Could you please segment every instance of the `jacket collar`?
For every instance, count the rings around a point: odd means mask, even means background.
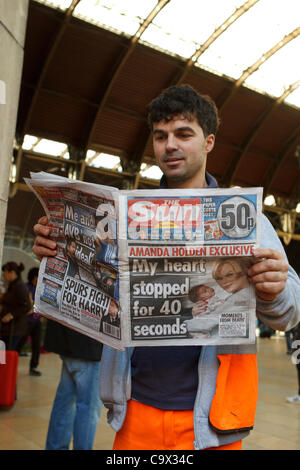
[[[205,174],[207,185],[208,186],[202,189],[210,189],[217,188],[218,186],[218,184],[216,180],[210,173],[206,172]],[[167,180],[165,176],[166,175],[163,175],[160,181],[160,189],[166,189],[168,188],[167,184]]]

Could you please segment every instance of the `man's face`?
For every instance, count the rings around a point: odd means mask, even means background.
[[[10,282],[11,278],[11,272],[7,271],[9,270],[4,269],[2,275],[4,281],[6,282]]]
[[[74,257],[76,249],[76,244],[75,242],[71,242],[68,246],[67,248],[68,254],[72,257]]]
[[[190,230],[185,230],[184,233],[185,239],[188,240],[192,240],[193,238],[193,232]]]
[[[171,238],[171,231],[169,230],[164,230],[163,235],[163,239],[166,240],[170,240]]]
[[[117,305],[113,302],[111,300],[109,307],[109,314],[111,317],[116,318],[118,313],[118,309]]]
[[[138,235],[139,239],[144,240],[146,239],[146,234],[144,230],[140,229],[138,232]]]
[[[206,160],[207,153],[211,151],[214,145],[214,134],[205,137],[201,127],[196,119],[189,120],[181,116],[176,116],[168,122],[162,121],[153,124],[153,145],[157,163],[167,179],[169,187],[204,187],[206,184],[205,178]]]

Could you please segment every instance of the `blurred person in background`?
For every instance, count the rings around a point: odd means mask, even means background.
[[[17,349],[20,355],[22,349],[25,345],[29,336],[31,340],[31,357],[29,371],[30,375],[36,376],[40,376],[41,372],[37,370],[39,362],[42,331],[41,317],[38,313],[34,313],[33,306],[35,298],[35,294],[38,277],[39,269],[40,268],[34,267],[29,270],[27,277],[28,281],[26,285],[29,291],[32,301],[32,307],[27,314],[27,330],[25,334],[20,341],[18,345]]]
[[[300,403],[300,321],[297,326],[293,329],[296,330],[296,335],[293,339],[293,342],[291,343],[292,357],[292,362],[296,365],[297,371],[298,388],[298,392],[295,396],[287,397],[286,398],[287,401],[291,403]],[[298,275],[300,279],[300,272]]]
[[[46,450],[68,450],[73,440],[73,450],[92,450],[102,407],[102,403],[99,396],[100,361],[103,347],[101,343],[54,321],[48,319],[44,345],[47,351],[58,354],[62,362],[61,375],[51,413],[46,442]]]
[[[7,291],[2,295],[1,302],[2,306],[1,317],[1,338],[4,342],[7,350],[18,350],[18,345],[22,337],[26,334],[27,328],[27,313],[30,309],[31,305],[28,289],[22,279],[21,274],[24,269],[23,263],[18,264],[12,261],[2,265],[3,279],[7,285]]]
[[[291,403],[300,403],[300,323],[299,323],[297,328],[297,332],[296,339],[291,345],[293,353],[292,354],[292,361],[296,366],[297,370],[298,388],[298,392],[295,396],[287,397],[286,400]]]
[[[285,332],[285,336],[287,349],[287,354],[291,355],[293,353],[292,344],[297,338],[298,325],[296,326],[290,330]]]

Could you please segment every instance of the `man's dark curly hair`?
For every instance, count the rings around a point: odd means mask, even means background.
[[[170,121],[177,115],[181,115],[190,120],[196,117],[198,123],[201,127],[205,136],[212,134],[216,134],[219,124],[218,110],[214,102],[209,96],[199,94],[190,85],[182,85],[178,86],[173,86],[165,90],[149,104],[148,123],[152,131],[153,128],[153,124],[162,120],[166,122]]]

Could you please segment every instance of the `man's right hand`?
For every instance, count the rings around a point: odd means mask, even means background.
[[[35,241],[32,249],[33,251],[40,261],[45,256],[56,256],[57,253],[56,248],[56,242],[52,241],[49,237],[51,232],[51,227],[48,226],[48,220],[46,216],[44,216],[39,219],[37,224],[33,228],[36,235]]]

